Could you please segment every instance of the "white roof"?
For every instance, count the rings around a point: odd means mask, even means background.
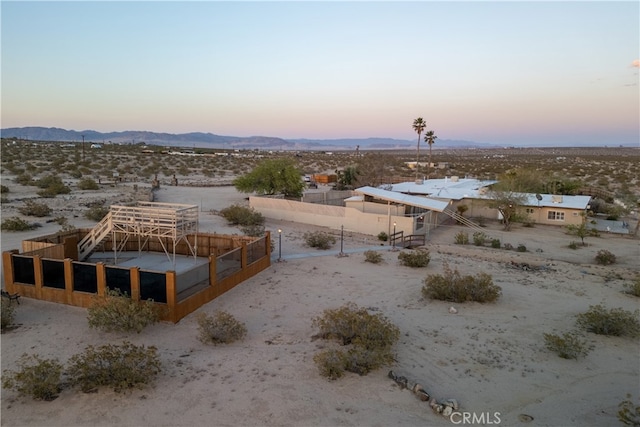
[[[368,186],[365,186],[354,190],[355,192],[374,197],[375,198],[391,202],[418,207],[434,211],[441,212],[448,206],[447,202],[436,200],[421,196],[414,196],[392,191],[385,190]]]
[[[481,188],[489,186],[499,182],[494,180],[480,181],[482,180],[463,178],[465,179],[453,178],[436,179],[424,180],[422,184],[417,184],[414,182],[407,182],[390,185],[392,191],[408,194],[417,194],[439,198],[459,200],[465,198],[478,198],[481,196],[479,192]]]
[[[538,195],[542,198],[539,202],[535,196],[537,195],[528,193],[523,195],[527,198],[523,204],[524,206],[545,207],[554,207],[570,209],[578,209],[582,210],[586,209],[591,199],[591,196],[577,195],[579,196],[563,195],[556,195],[544,194]]]

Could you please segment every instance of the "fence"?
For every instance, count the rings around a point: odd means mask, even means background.
[[[209,251],[207,265],[178,274],[174,271],[153,271],[132,267],[126,268],[97,263],[75,261],[71,258],[60,259],[46,258],[37,253],[21,254],[16,250],[3,252],[2,256],[6,291],[30,298],[88,308],[96,297],[105,296],[107,288],[120,290],[136,300],[151,300],[167,309],[163,311],[163,320],[175,322],[252,276],[269,267],[271,253],[270,232],[258,239],[245,236],[197,235],[198,253]],[[188,236],[194,242],[197,236]],[[190,287],[194,292],[186,292]]]

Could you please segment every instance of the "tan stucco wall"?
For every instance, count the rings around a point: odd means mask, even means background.
[[[399,207],[397,212],[401,215],[387,214],[387,205],[379,205],[385,208],[384,212],[369,213],[350,207],[331,206],[299,202],[290,200],[267,198],[251,196],[249,200],[250,207],[261,213],[266,217],[274,219],[322,226],[334,229],[338,229],[344,226],[345,230],[376,236],[383,231],[388,234],[393,233],[393,223],[396,222],[396,231],[404,231],[405,235],[413,234],[413,218],[401,216],[404,212],[403,208]],[[366,205],[376,205],[371,202]]]

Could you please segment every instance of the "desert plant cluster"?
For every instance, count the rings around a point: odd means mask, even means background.
[[[339,308],[325,310],[323,315],[313,319],[313,326],[318,332],[315,337],[325,339],[336,340],[342,348],[330,348],[317,353],[314,357],[314,361],[321,375],[332,380],[342,377],[346,371],[364,375],[371,371],[394,362],[392,347],[399,338],[399,329],[380,313],[372,314],[366,309],[359,307],[353,303],[348,303]]]
[[[326,250],[331,248],[336,242],[336,237],[326,232],[321,231],[305,232],[303,238],[307,246],[318,249],[322,250]]]
[[[107,332],[119,331],[120,332],[129,332],[134,331],[139,333],[146,327],[160,320],[161,310],[152,300],[138,301],[134,300],[127,294],[122,292],[118,289],[107,289],[106,295],[102,297],[98,296],[93,299],[93,303],[88,309],[88,322],[90,327]]]
[[[410,267],[415,268],[420,268],[427,267],[431,259],[431,256],[429,250],[424,248],[417,248],[419,249],[408,251],[403,251],[398,254],[398,260],[401,265]]]
[[[489,274],[482,272],[472,275],[461,275],[457,269],[451,269],[445,261],[443,268],[443,274],[432,274],[427,276],[424,280],[424,285],[422,288],[422,294],[424,298],[461,303],[471,301],[483,303],[488,302],[493,302],[499,298],[501,294],[501,288],[493,283],[493,279]]]
[[[245,324],[240,322],[231,314],[224,311],[218,311],[213,315],[208,315],[204,313],[199,313],[197,317],[198,329],[198,339],[205,344],[228,344],[243,339],[248,331]]]

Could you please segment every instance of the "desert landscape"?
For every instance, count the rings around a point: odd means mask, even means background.
[[[639,298],[625,293],[625,285],[640,275],[640,241],[630,236],[608,233],[586,238],[587,246],[572,250],[566,246],[575,239],[558,226],[516,227],[506,233],[498,222],[487,222],[486,233],[512,245],[525,244],[527,252],[454,244],[454,236],[464,227],[453,224],[436,228],[426,245],[432,257],[427,268],[409,268],[398,263],[398,252],[371,236],[344,231],[344,256],[339,256],[341,230],[323,230],[335,235],[339,242],[325,252],[304,245],[303,234],[317,227],[267,218],[265,225],[276,242],[271,267],[174,324],[163,322],[150,326],[140,334],[104,333],[89,328],[85,309],[22,298],[16,310],[15,326],[1,335],[1,370],[13,369],[24,352],[65,361],[88,346],[126,341],[158,347],[163,369],[151,387],[119,394],[105,388],[93,393],[65,390],[53,402],[34,401],[11,390],[2,389],[1,422],[3,426],[325,426],[450,425],[455,422],[438,414],[408,390],[400,388],[388,375],[389,370],[421,384],[427,392],[438,399],[454,398],[460,403],[460,411],[481,417],[484,425],[587,426],[617,425],[618,404],[629,394],[636,405],[640,391],[640,339],[583,333],[592,351],[576,360],[566,360],[545,348],[543,334],[576,330],[576,316],[596,304],[633,311],[639,308]],[[350,302],[387,317],[400,329],[400,339],[394,348],[395,363],[365,376],[350,374],[332,382],[321,376],[313,361],[314,354],[332,344],[313,338],[312,318]],[[241,233],[215,212],[233,204],[247,204],[246,196],[230,185],[230,177],[242,172],[241,166],[216,177],[178,174],[178,186],[170,185],[171,171],[164,174],[154,201],[200,205],[200,231],[224,234]],[[465,274],[488,273],[503,291],[495,303],[453,303],[423,299],[421,289],[426,275],[442,273],[445,263]],[[88,205],[97,200],[104,204],[129,202],[151,192],[150,178],[114,183],[101,183],[99,190],[77,190],[47,200],[56,213],[78,229],[96,224],[82,216]],[[244,340],[228,345],[208,346],[197,340],[197,312],[213,313],[219,309],[231,313],[249,330]],[[23,200],[37,197],[37,188],[15,182],[20,173],[3,167],[2,184],[9,188],[9,199],[2,202],[2,219],[16,215]],[[41,228],[22,232],[2,231],[2,250],[19,249],[22,239],[57,232],[60,223],[41,221]],[[616,264],[600,266],[593,259],[601,248],[616,254]],[[376,265],[364,261],[365,250],[379,251],[384,261]],[[208,181],[218,184],[196,188],[197,181]],[[278,252],[278,229],[282,230],[282,251]],[[285,262],[275,262],[280,254]]]

